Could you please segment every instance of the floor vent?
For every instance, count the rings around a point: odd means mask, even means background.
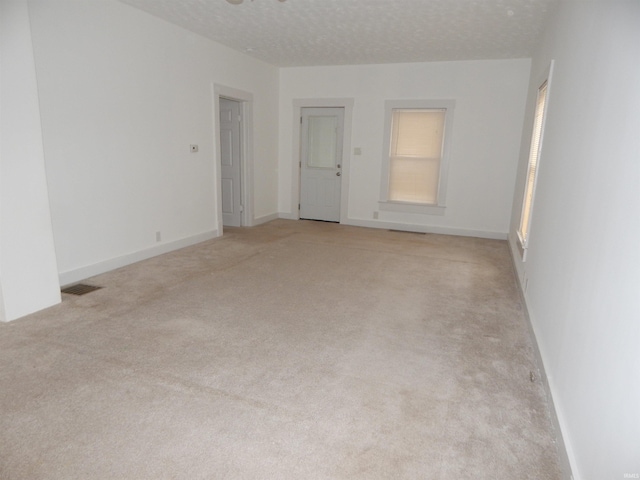
[[[77,284],[61,289],[62,293],[80,296],[95,291],[104,287],[90,285],[86,284],[81,284]]]

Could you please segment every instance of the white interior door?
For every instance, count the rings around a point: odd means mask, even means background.
[[[344,108],[333,108],[317,107],[317,108],[302,108],[301,150],[300,213],[300,218],[336,222],[340,221],[342,143],[343,143]]]
[[[240,102],[223,98],[220,98],[219,104],[220,124],[221,178],[222,208],[223,226],[241,226],[242,222],[241,163],[241,107]]]

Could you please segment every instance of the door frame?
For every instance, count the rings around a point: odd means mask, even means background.
[[[213,84],[213,93],[214,103],[213,120],[216,158],[215,159],[215,178],[216,220],[218,235],[223,235],[222,199],[221,176],[221,152],[219,116],[220,112],[220,97],[240,103],[241,118],[240,133],[241,137],[240,144],[240,175],[241,201],[243,208],[241,216],[241,227],[253,226],[254,220],[253,195],[254,191],[253,125],[253,94],[244,91],[218,84]]]
[[[354,98],[318,98],[314,99],[293,99],[293,147],[292,184],[292,202],[291,207],[295,219],[300,219],[300,212],[298,206],[300,202],[301,184],[301,124],[302,108],[322,107],[344,108],[344,115],[342,161],[342,171],[340,217],[340,223],[344,223],[348,218],[348,211],[351,147],[351,134]]]

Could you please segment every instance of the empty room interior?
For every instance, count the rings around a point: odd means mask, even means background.
[[[640,477],[640,1],[631,0],[1,0],[0,19],[0,479],[449,479],[453,478],[603,480]]]

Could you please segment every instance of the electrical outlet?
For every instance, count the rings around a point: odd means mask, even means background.
[[[198,145],[194,144],[191,144],[190,147],[190,152],[193,153],[197,153],[199,150]]]
[[[379,213],[378,211],[374,211],[373,213],[373,217],[374,219],[378,219]]]
[[[161,242],[161,233],[162,232],[158,231],[156,233],[156,242]]]

